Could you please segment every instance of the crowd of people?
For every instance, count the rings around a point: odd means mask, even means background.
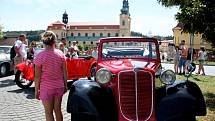
[[[187,48],[185,42],[185,40],[182,40],[180,44],[180,45],[175,47],[174,56],[175,54],[174,59],[174,70],[176,74],[182,75],[186,73],[187,73],[187,69],[189,64],[192,63],[193,60],[197,60],[199,63],[198,73],[197,74],[205,75],[204,67],[203,65],[206,59],[206,55],[207,55],[205,50],[204,47],[200,47],[200,49],[196,54],[196,51],[192,48]]]

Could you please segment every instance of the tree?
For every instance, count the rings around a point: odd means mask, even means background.
[[[2,30],[3,28],[0,24],[0,41],[3,37],[3,33]]]
[[[182,23],[183,23],[183,32],[194,33],[198,33],[202,34],[203,39],[204,39],[209,42],[215,47],[215,4],[215,0],[157,0],[159,3],[166,7],[170,7],[177,6],[179,7],[179,11],[176,15],[176,20],[177,20]]]

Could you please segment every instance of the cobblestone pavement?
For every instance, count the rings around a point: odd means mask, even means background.
[[[0,77],[0,121],[45,121],[45,118],[44,109],[41,101],[36,100],[34,96],[34,85],[28,89],[24,89],[24,90],[20,88],[14,83],[13,78],[14,80],[14,75],[10,76],[4,77]],[[62,108],[64,119],[64,121],[71,121],[70,114],[66,112],[66,106],[68,94],[68,91],[63,97]]]

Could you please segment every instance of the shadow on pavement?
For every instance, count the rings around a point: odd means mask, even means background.
[[[209,110],[214,111],[215,111],[215,94],[213,93],[205,93],[206,99],[206,104],[209,109]]]
[[[2,88],[10,86],[14,86],[15,84],[14,80],[10,79],[5,79],[7,80],[0,81],[0,88]]]
[[[16,93],[22,93],[26,94],[26,98],[29,99],[35,99],[35,94],[34,96],[35,92],[34,94],[35,90],[35,88],[33,87],[31,87],[27,89],[20,89],[7,91],[7,92]]]

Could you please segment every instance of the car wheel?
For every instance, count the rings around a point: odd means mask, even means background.
[[[2,64],[0,67],[0,74],[1,76],[5,76],[6,75],[8,71],[7,66],[6,64]]]
[[[88,80],[95,80],[96,67],[97,66],[93,65],[90,70],[90,77],[88,77]]]
[[[15,81],[17,85],[18,86],[23,89],[27,89],[28,88],[33,84],[33,80],[29,80],[25,79],[25,78],[21,71],[19,70],[17,70],[15,74]]]

